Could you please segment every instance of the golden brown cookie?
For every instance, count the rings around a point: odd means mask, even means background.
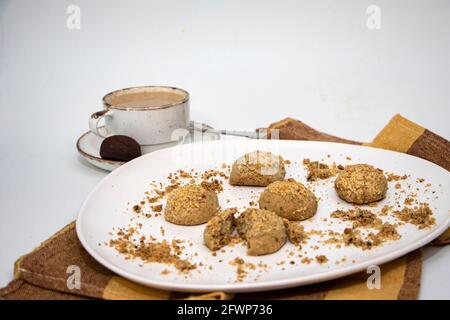
[[[225,210],[210,219],[207,224],[204,233],[204,242],[207,247],[211,250],[217,250],[221,248],[229,243],[231,234],[233,231],[235,222],[234,219],[234,214],[238,211],[234,208]]]
[[[290,220],[284,219],[283,219],[286,229],[288,238],[290,242],[296,245],[300,245],[302,242],[308,238],[303,226],[298,222],[288,221]]]
[[[278,251],[285,243],[287,238],[286,230],[282,219],[274,213],[270,211],[252,208],[248,209],[240,215],[236,222],[237,228],[240,235],[247,242],[247,254],[249,255],[256,256],[268,254]]]
[[[205,189],[199,185],[188,185],[177,188],[168,194],[167,203],[165,207],[164,214],[165,219],[169,222],[180,225],[196,225],[205,223],[211,219],[219,210],[219,205],[217,196],[215,192]]]
[[[384,175],[382,170],[367,164],[348,165],[338,176],[335,181],[335,189],[340,198],[350,203],[359,204],[366,204],[378,201],[385,197],[388,187],[387,180]]]
[[[302,184],[292,179],[285,181],[276,181],[267,186],[263,193],[260,195],[259,204],[260,208],[272,211],[279,215],[279,216],[287,219],[296,221],[308,219],[316,213],[317,209],[317,200],[314,194]]]
[[[283,158],[281,156],[273,155],[272,153],[263,151],[254,151],[243,156],[236,160],[232,167],[229,182],[231,185],[254,186],[266,186],[272,182],[284,179],[286,172]]]

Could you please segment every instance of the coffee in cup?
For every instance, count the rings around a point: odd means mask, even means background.
[[[118,90],[107,94],[103,98],[103,102],[104,110],[92,114],[89,121],[90,130],[99,136],[104,137],[115,135],[125,135],[134,139],[141,145],[150,145],[166,143],[173,141],[172,133],[178,129],[188,129],[189,125],[189,94],[184,90],[172,87],[156,86],[145,86],[143,87],[135,87]],[[99,122],[103,117],[105,121],[106,134],[99,130]]]

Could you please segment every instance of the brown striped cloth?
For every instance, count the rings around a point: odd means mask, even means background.
[[[76,235],[74,222],[72,222],[43,243],[32,252],[18,259],[15,265],[15,279],[4,288],[0,289],[0,299],[312,299],[416,299],[419,292],[421,276],[422,254],[420,249],[381,266],[382,282],[381,290],[368,290],[366,283],[368,275],[363,272],[327,282],[283,290],[233,295],[221,292],[216,292],[194,295],[160,290],[139,285],[117,276],[96,262],[83,248]],[[364,145],[403,152],[426,159],[450,170],[450,144],[447,140],[396,114],[372,142]],[[343,139],[317,131],[297,120],[288,118],[270,125],[268,129],[278,129],[279,139],[304,140],[315,140],[359,144],[363,143]],[[68,269],[73,264],[81,269],[81,281],[79,289],[70,289],[67,283],[69,278]],[[434,241],[432,245],[444,245],[450,243],[450,231],[448,230]]]

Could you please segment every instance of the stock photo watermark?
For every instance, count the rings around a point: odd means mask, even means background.
[[[366,25],[369,30],[377,30],[381,29],[381,9],[379,6],[375,5],[371,5],[367,7],[366,12],[368,15],[366,22]]]
[[[80,30],[81,28],[81,11],[80,6],[76,5],[69,5],[66,10],[66,14],[68,15],[66,21],[66,26],[68,30]]]
[[[262,150],[269,151],[275,154],[280,154],[280,144],[274,144],[267,150],[266,140],[279,140],[280,134],[279,129],[260,129],[256,131],[234,131],[207,129],[204,130],[200,129],[189,130],[185,129],[177,129],[172,132],[171,140],[176,142],[177,145],[184,145],[184,148],[171,148],[171,158],[173,162],[179,165],[206,165],[223,161],[233,161],[242,155],[258,150]],[[231,136],[234,138],[227,141],[227,146],[217,145],[217,147],[209,147],[208,143],[214,141],[221,140],[220,135]],[[264,163],[265,159],[264,157],[255,156],[248,160],[253,164]],[[265,165],[260,168],[267,169]],[[244,137],[251,139],[241,139]]]
[[[68,265],[66,272],[68,276],[67,279],[66,284],[68,289],[71,290],[77,290],[81,289],[81,270],[79,266],[74,265],[70,265],[69,267]]]
[[[379,266],[377,265],[371,265],[366,269],[367,274],[370,274],[366,282],[367,287],[370,291],[375,289],[377,290],[381,289],[381,270]]]

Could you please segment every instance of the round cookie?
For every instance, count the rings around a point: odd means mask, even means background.
[[[262,151],[253,151],[255,152],[248,153],[236,160],[232,166],[229,181],[230,185],[251,186],[266,186],[272,182],[284,179],[286,172],[283,158],[281,156],[275,155],[270,152]]]
[[[165,219],[169,222],[180,225],[196,225],[205,223],[218,212],[219,208],[218,198],[214,191],[207,190],[199,185],[186,185],[178,188],[169,193],[164,212]]]
[[[340,172],[335,181],[335,189],[340,198],[350,203],[359,204],[366,204],[378,201],[384,198],[388,187],[387,180],[381,170],[367,164],[358,164],[346,166],[344,170]]]
[[[298,221],[307,219],[313,216],[317,210],[317,200],[314,194],[302,184],[292,179],[285,181],[279,181],[271,183],[262,193],[259,200],[259,208],[269,210],[274,212],[280,216],[289,220]]]
[[[250,208],[241,214],[236,221],[237,228],[240,235],[247,243],[247,255],[258,256],[268,254],[278,251],[285,243],[287,239],[286,229],[282,219],[277,215],[271,211],[258,209],[254,208]]]

